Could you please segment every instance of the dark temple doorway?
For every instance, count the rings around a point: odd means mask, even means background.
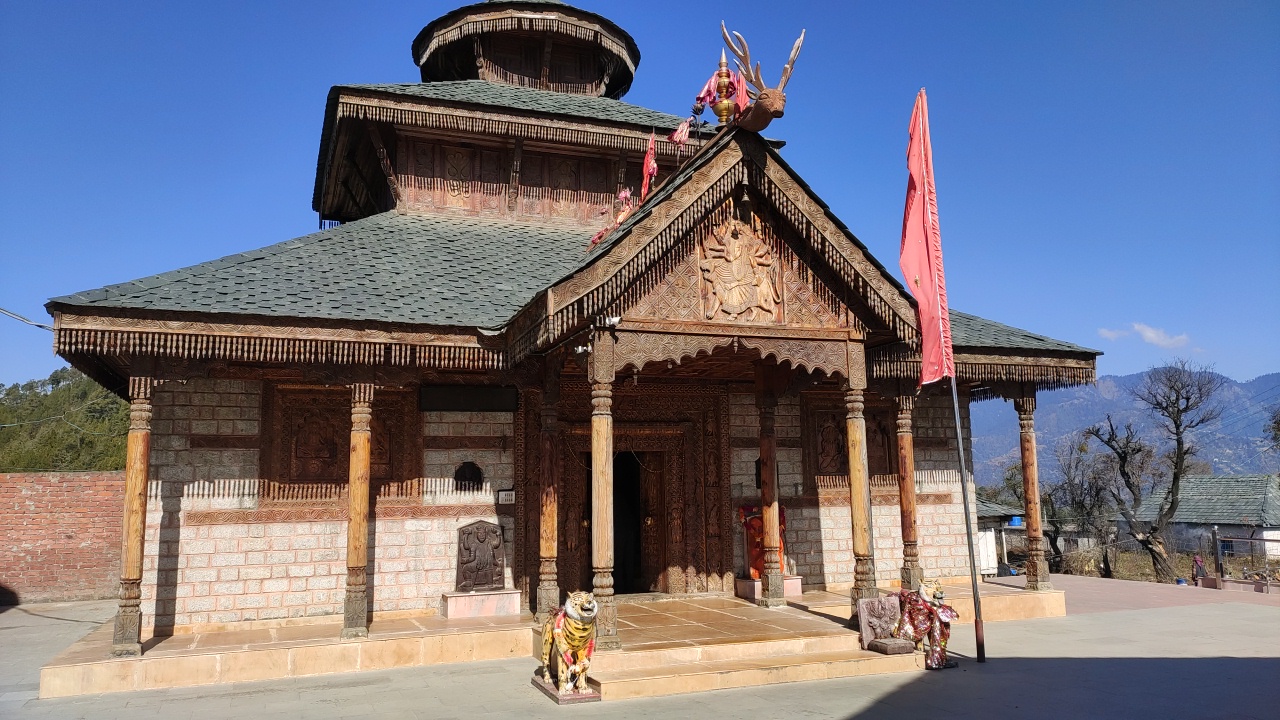
[[[614,528],[614,580],[616,593],[641,593],[650,591],[650,584],[644,576],[642,537],[647,516],[650,524],[653,518],[647,515],[642,487],[643,472],[640,459],[635,452],[620,452],[615,454],[613,466],[614,484],[613,502]]]

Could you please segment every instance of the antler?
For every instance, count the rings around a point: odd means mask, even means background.
[[[803,28],[801,34],[794,44],[788,61],[783,69],[781,79],[777,90],[783,90],[788,81],[793,69],[794,63],[797,58],[804,40],[805,35],[805,31]]]
[[[756,63],[752,69],[749,47],[742,35],[734,31],[730,38],[730,33],[722,20],[722,35],[731,52],[735,55],[735,63],[741,75],[753,86],[753,90],[750,94],[754,97],[758,93],[767,89],[760,72],[760,63]],[[733,42],[736,37],[737,43]]]

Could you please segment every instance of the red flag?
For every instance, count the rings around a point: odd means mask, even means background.
[[[651,131],[651,136],[643,163],[643,174],[641,194],[641,202],[646,198],[649,192],[651,180],[657,175],[658,169],[656,161],[656,135]]]
[[[905,204],[900,263],[908,289],[917,300],[922,359],[921,386],[948,377],[956,377],[945,282],[929,131],[926,94],[923,87],[918,94],[912,114],[907,159],[909,178]]]

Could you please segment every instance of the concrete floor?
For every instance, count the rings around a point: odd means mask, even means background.
[[[1143,583],[1054,577],[1055,586],[1067,591],[1069,617],[993,623],[986,625],[988,663],[973,663],[973,625],[955,625],[951,647],[962,663],[958,669],[934,673],[873,676],[566,707],[555,707],[528,684],[534,660],[515,660],[242,684],[223,687],[129,693],[36,701],[38,667],[113,613],[112,602],[27,605],[0,612],[0,718],[255,718],[469,718],[490,716],[619,718],[659,715],[738,718],[984,718],[1027,715],[1043,718],[1124,717],[1183,718],[1274,718],[1280,703],[1280,606],[1233,593],[1185,588],[1155,588]]]

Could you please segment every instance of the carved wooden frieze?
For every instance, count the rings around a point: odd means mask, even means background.
[[[328,504],[345,497],[348,478],[351,419],[350,395],[342,390],[279,389],[268,386],[267,394],[267,427],[262,435],[267,441],[262,450],[266,481],[263,485],[262,498],[263,503],[297,503]],[[381,391],[375,393],[371,425],[370,478],[374,493],[379,502],[420,502],[421,449],[419,417],[412,393]]]
[[[774,251],[750,227],[738,220],[732,219],[709,232],[699,245],[699,268],[701,272],[701,295],[703,318],[721,321],[779,323],[783,321],[783,297],[780,279],[781,269]]]
[[[456,591],[463,592],[502,590],[505,586],[505,552],[501,527],[495,523],[484,521],[477,521],[459,528],[457,544],[458,551],[456,581]]]

